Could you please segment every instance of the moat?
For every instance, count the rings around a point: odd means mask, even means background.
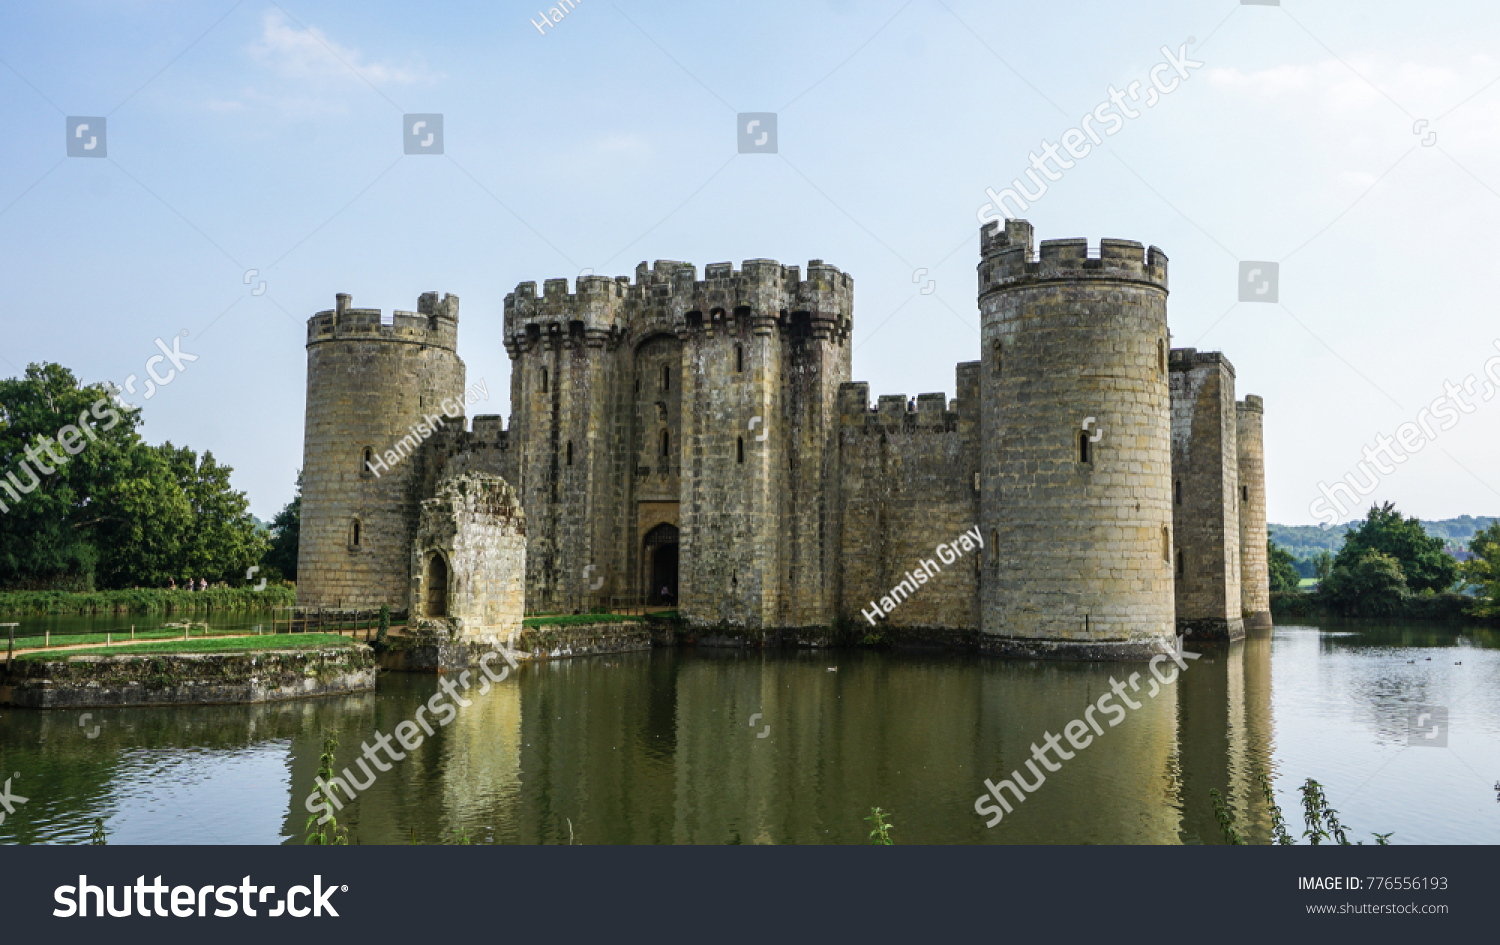
[[[1268,766],[1293,834],[1300,833],[1299,783],[1314,776],[1357,840],[1392,831],[1394,843],[1500,843],[1500,695],[1488,683],[1500,668],[1500,634],[1481,630],[1362,624],[1348,627],[1283,626],[1234,644],[1203,645],[1189,670],[1062,767],[993,830],[973,810],[986,778],[1000,779],[1030,758],[1030,744],[1065,726],[1134,666],[842,650],[667,649],[524,665],[385,773],[340,816],[361,843],[453,842],[460,829],[476,843],[568,843],[632,843],[863,843],[872,805],[891,811],[897,843],[1219,843],[1208,791],[1225,792],[1243,832],[1264,843],[1270,828],[1253,772]],[[0,711],[0,768],[24,802],[0,826],[2,843],[86,843],[94,818],[102,818],[110,843],[300,843],[324,731],[339,731],[341,770],[376,731],[391,732],[440,690],[435,676],[386,673],[374,693],[273,705],[61,711]],[[1448,709],[1447,745],[1409,744],[1409,712],[1416,706]]]

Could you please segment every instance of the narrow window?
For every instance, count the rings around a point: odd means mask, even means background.
[[[541,383],[541,392],[546,393],[549,391],[549,382],[548,371],[546,368],[542,368],[540,377]]]
[[[1248,502],[1248,487],[1243,485],[1241,487],[1241,492],[1242,502]]]
[[[639,377],[636,377],[634,385],[634,389],[636,393],[639,393],[641,388],[641,382]]]
[[[662,430],[660,440],[660,451],[663,458],[669,457],[670,452],[670,432],[667,430]]]
[[[996,529],[991,529],[990,540],[991,553],[990,557],[992,567],[998,567],[998,534]]]
[[[1185,561],[1183,552],[1180,549],[1177,553],[1177,576],[1180,577],[1184,576],[1185,572]]]
[[[738,344],[736,346],[736,373],[743,373],[744,367],[743,346]]]
[[[350,544],[354,547],[358,547],[361,542],[361,526],[359,521],[355,520],[351,525]]]
[[[977,471],[975,471],[974,476],[974,489],[976,492],[980,491],[981,486],[980,473]]]
[[[737,437],[737,463],[744,464],[744,446],[743,437]]]
[[[1170,537],[1168,528],[1163,526],[1161,530],[1162,546],[1162,556],[1164,561],[1170,564],[1171,560],[1170,545]]]
[[[1082,432],[1079,437],[1079,463],[1090,463],[1091,461],[1089,437],[1087,432]]]
[[[372,466],[373,452],[371,448],[366,447],[363,451],[363,463],[361,467],[361,472],[367,476],[373,472]]]
[[[662,367],[662,390],[665,391],[670,390],[670,367],[665,365]]]
[[[1181,481],[1177,480],[1173,483],[1174,504],[1178,506],[1182,506]]]
[[[1001,341],[997,338],[993,343],[993,368],[994,372],[997,377],[1001,375],[1002,367],[1002,357],[1003,351]]]
[[[1158,364],[1158,374],[1165,374],[1166,366],[1166,360],[1165,343],[1159,339],[1157,344]]]
[[[566,446],[566,465],[571,466],[573,463],[573,447],[571,441],[567,441]]]

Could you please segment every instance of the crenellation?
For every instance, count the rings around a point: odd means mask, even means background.
[[[457,297],[423,293],[415,313],[354,309],[349,294],[310,319],[301,603],[431,601],[440,558],[459,610],[488,607],[466,589],[508,574],[505,611],[567,612],[627,597],[674,608],[695,631],[823,633],[840,622],[874,633],[971,634],[989,654],[1138,660],[1158,653],[1177,629],[1231,637],[1264,610],[1264,470],[1260,398],[1234,402],[1234,368],[1221,353],[1169,348],[1166,256],[1159,248],[1124,239],[1036,239],[1028,221],[981,228],[979,266],[980,358],[955,365],[955,393],[880,394],[852,378],[853,278],[820,258],[792,267],[764,257],[696,266],[677,260],[642,261],[630,275],[520,282],[504,301],[504,345],[512,362],[509,423],[500,415],[446,418],[426,437],[416,435],[440,402],[464,390],[464,364],[456,357]],[[883,596],[950,541],[956,556],[888,610]],[[416,445],[377,478],[350,461],[405,437]],[[487,510],[464,541],[466,507],[477,501]],[[1178,551],[1193,565],[1181,581],[1175,573]]]

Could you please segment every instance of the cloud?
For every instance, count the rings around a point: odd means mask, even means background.
[[[315,26],[304,29],[289,21],[280,10],[271,10],[264,15],[262,33],[249,47],[249,53],[255,61],[281,78],[302,82],[344,79],[358,82],[361,77],[376,86],[403,85],[432,81],[435,77],[419,66],[401,66],[369,60],[359,51],[332,41]]]

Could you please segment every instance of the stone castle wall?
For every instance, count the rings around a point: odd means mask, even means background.
[[[1268,553],[1267,548],[1267,506],[1266,501],[1263,432],[1264,407],[1262,397],[1248,394],[1244,400],[1236,404],[1237,428],[1237,457],[1241,495],[1239,509],[1242,611],[1247,628],[1271,626]]]
[[[513,361],[511,442],[519,491],[532,522],[527,585],[534,609],[614,596],[654,596],[654,549],[646,540],[659,526],[676,530],[681,612],[695,623],[750,628],[832,622],[835,598],[836,512],[828,488],[837,386],[848,380],[852,280],[816,259],[806,273],[770,260],[747,260],[737,272],[729,263],[709,265],[701,282],[694,266],[670,260],[637,267],[635,280],[585,276],[569,295],[566,280],[548,280],[540,297],[534,283],[522,283],[506,302],[506,344]]]
[[[689,631],[822,639],[835,624],[948,639],[975,632],[990,653],[1134,659],[1158,653],[1177,628],[1230,638],[1266,607],[1264,466],[1259,397],[1235,405],[1233,369],[1221,355],[1167,350],[1167,256],[1130,241],[1047,240],[1034,247],[1031,224],[1015,220],[980,231],[981,360],[957,365],[957,394],[884,395],[872,411],[867,384],[850,382],[853,279],[818,259],[804,269],[762,259],[697,267],[668,259],[638,266],[633,278],[592,276],[520,284],[505,302],[505,347],[512,360],[511,417],[454,418],[379,476],[359,471],[362,449],[388,450],[448,397],[462,403],[464,368],[456,353],[457,298],[424,294],[418,309],[383,324],[378,311],[339,307],[311,319],[300,604],[424,606],[427,561],[458,538],[442,534],[454,480],[498,480],[524,518],[524,554],[474,559],[467,569],[524,569],[524,609],[553,614],[628,599],[658,601],[662,574],[676,574],[675,599]],[[871,622],[866,616],[904,580],[915,586]]]
[[[1239,460],[1237,446],[1239,437],[1234,368],[1222,354],[1175,348],[1171,353],[1171,403],[1173,514],[1176,530],[1176,619],[1178,630],[1190,637],[1237,639],[1244,635],[1241,593]]]
[[[985,535],[993,535],[997,561],[982,587],[981,627],[987,648],[1000,653],[1132,657],[1157,652],[1172,637],[1174,617],[1171,567],[1171,463],[1166,352],[1167,257],[1157,248],[1121,240],[1103,240],[1096,258],[1081,239],[1042,241],[1038,259],[1032,260],[1032,226],[1012,219],[999,234],[984,227],[979,277],[982,336],[981,520]]]
[[[433,498],[423,500],[409,567],[411,589],[410,598],[414,616],[446,620],[457,632],[457,642],[505,643],[520,635],[525,607],[526,519],[512,487],[497,475],[470,472],[447,477],[438,485]]]
[[[371,608],[386,604],[398,609],[406,607],[410,545],[415,532],[423,463],[422,431],[431,416],[443,421],[443,401],[463,403],[464,365],[456,352],[458,298],[428,293],[420,297],[416,313],[396,311],[390,319],[382,319],[379,309],[351,309],[349,295],[338,295],[336,308],[313,315],[308,324],[308,363],[298,595],[298,606]],[[377,463],[376,473],[365,466],[366,449]]]
[[[843,519],[841,554],[841,616],[863,632],[878,633],[882,628],[971,629],[977,626],[980,571],[990,561],[988,548],[978,548],[948,562],[954,552],[937,550],[979,526],[979,495],[975,480],[979,469],[979,446],[976,424],[963,424],[960,418],[977,413],[977,365],[959,365],[959,396],[950,408],[942,393],[918,395],[912,411],[906,395],[884,395],[872,412],[866,383],[848,383],[839,390],[838,493]],[[892,594],[896,608],[883,614],[881,599]]]

